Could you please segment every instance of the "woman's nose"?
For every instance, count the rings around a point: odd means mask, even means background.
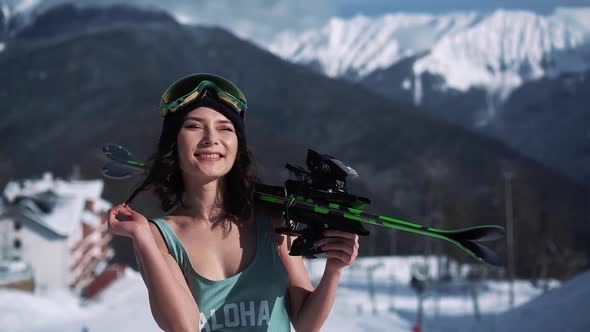
[[[214,144],[218,144],[218,139],[217,134],[214,130],[210,130],[208,129],[204,131],[204,135],[202,141],[203,144],[208,145]]]

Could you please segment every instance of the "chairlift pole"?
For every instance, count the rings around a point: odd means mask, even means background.
[[[373,274],[375,270],[383,266],[383,263],[377,263],[375,264],[367,267],[368,287],[368,293],[372,307],[372,311],[373,315],[377,315],[378,312],[377,307],[375,296],[375,291]]]
[[[508,254],[507,252],[508,260],[509,290],[509,305],[511,309],[514,307],[514,281],[515,273],[514,250],[514,232],[513,209],[512,186],[512,180],[514,176],[513,172],[507,168],[503,172],[505,186],[505,203],[506,225],[506,235]]]
[[[421,270],[419,266],[412,267],[412,274],[410,283],[411,287],[415,290],[417,296],[418,302],[417,316],[416,323],[413,328],[413,332],[422,332],[423,310],[423,305],[424,293],[427,286],[428,272],[424,271],[419,271]],[[427,265],[422,265],[423,269],[427,269]]]

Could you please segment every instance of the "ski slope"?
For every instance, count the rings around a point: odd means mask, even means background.
[[[517,331],[522,332],[555,331],[590,331],[590,318],[587,314],[587,309],[590,305],[590,271],[560,286],[557,282],[551,283],[551,290],[544,294],[532,286],[530,282],[522,280],[515,283],[515,300],[517,307],[508,312],[508,283],[488,280],[478,284],[478,301],[482,316],[480,322],[473,317],[473,302],[469,291],[471,284],[464,282],[454,282],[439,288],[437,301],[433,291],[427,291],[424,303],[424,316],[423,331],[433,332],[456,331]],[[40,290],[35,295],[13,290],[0,289],[0,330],[13,332],[28,331],[60,332],[77,331],[103,332],[110,331],[160,331],[150,314],[147,292],[139,274],[127,268],[125,275],[103,292],[94,302],[82,303],[64,290]],[[343,273],[334,308],[322,331],[376,331],[409,332],[415,324],[417,301],[415,293],[409,285],[412,264],[425,262],[424,257],[379,257],[360,259]],[[322,273],[324,260],[318,259],[306,262],[313,280],[317,282]],[[375,297],[371,300],[368,283],[369,270],[373,270]],[[426,261],[432,272],[435,265],[435,260]],[[457,266],[458,273],[466,272]]]

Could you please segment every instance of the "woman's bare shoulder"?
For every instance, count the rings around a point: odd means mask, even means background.
[[[178,234],[178,232],[183,230],[188,226],[194,224],[194,219],[187,217],[187,213],[180,208],[178,208],[172,211],[171,211],[161,218],[174,232]]]

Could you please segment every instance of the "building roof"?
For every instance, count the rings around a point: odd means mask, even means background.
[[[54,178],[47,172],[41,179],[8,182],[3,195],[8,202],[9,208],[4,213],[15,219],[20,218],[29,220],[41,226],[55,235],[62,237],[68,237],[81,222],[97,222],[88,216],[83,216],[86,200],[90,199],[96,202],[93,210],[99,211],[110,208],[110,203],[100,198],[104,184],[102,180],[80,181],[82,180],[68,181]]]
[[[101,180],[70,180],[54,179],[51,173],[45,173],[41,179],[28,179],[17,181],[10,181],[5,187],[3,195],[9,202],[13,202],[17,196],[30,196],[50,190],[60,196],[80,196],[86,198],[100,199],[103,189],[105,183]]]

